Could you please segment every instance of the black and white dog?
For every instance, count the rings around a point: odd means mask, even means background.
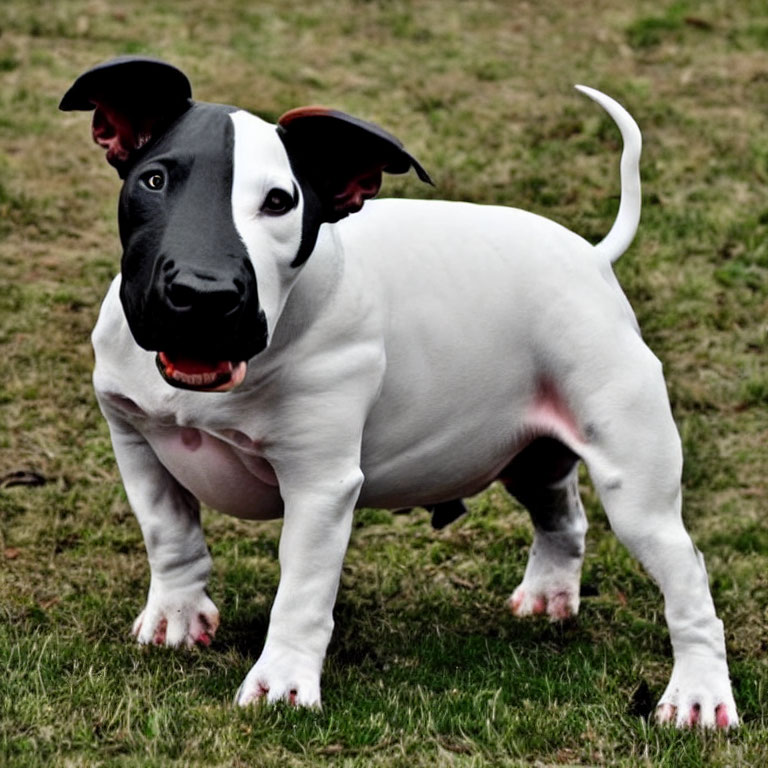
[[[423,505],[449,518],[461,510],[460,499],[499,479],[530,510],[536,532],[523,580],[508,601],[514,615],[545,614],[557,620],[577,613],[586,524],[577,489],[576,463],[584,460],[616,534],[640,560],[663,590],[675,664],[657,713],[660,721],[728,727],[739,722],[729,681],[722,624],[716,617],[703,561],[681,523],[681,451],[659,362],[642,341],[635,317],[610,268],[634,237],[640,213],[640,131],[624,109],[601,92],[580,88],[612,115],[623,136],[620,210],[611,232],[596,247],[554,222],[521,210],[452,202],[386,200],[362,204],[378,192],[383,172],[427,174],[399,141],[374,125],[319,106],[292,110],[274,126],[241,109],[192,101],[189,81],[180,71],[160,61],[129,58],[104,63],[80,76],[60,103],[63,110],[95,110],[92,134],[124,181],[118,205],[123,264],[104,301],[94,333],[96,393],[109,426],[120,472],[145,540],[152,574],[147,603],[132,628],[140,643],[175,645],[209,644],[220,618],[206,591],[211,562],[200,525],[199,502],[243,518],[284,518],[279,551],[281,575],[263,652],[238,691],[239,704],[285,699],[300,705],[319,705],[321,668],[333,625],[333,608],[355,506],[396,508]]]

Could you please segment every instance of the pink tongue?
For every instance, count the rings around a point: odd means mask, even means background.
[[[190,375],[196,375],[208,373],[218,374],[231,372],[233,368],[231,361],[207,361],[181,357],[176,357],[172,358],[164,353],[160,353],[161,361],[168,368],[177,370],[183,374]]]

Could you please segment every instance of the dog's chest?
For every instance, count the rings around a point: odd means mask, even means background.
[[[134,392],[136,400],[125,395],[107,394],[101,396],[108,408],[120,411],[122,418],[141,434],[162,464],[176,480],[202,502],[224,513],[243,518],[272,518],[283,514],[276,473],[263,454],[261,441],[231,426],[223,419],[195,418],[194,409],[189,406],[175,409],[155,398],[141,398]]]

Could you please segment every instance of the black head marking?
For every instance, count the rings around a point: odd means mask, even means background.
[[[123,245],[121,299],[132,332],[138,344],[147,349],[198,357],[246,360],[263,349],[266,343],[266,322],[258,305],[256,278],[249,256],[234,223],[231,202],[233,171],[234,127],[230,116],[234,108],[217,105],[196,103],[134,162],[126,176],[119,204],[120,235]],[[159,189],[149,187],[146,180],[157,173],[166,179]]]

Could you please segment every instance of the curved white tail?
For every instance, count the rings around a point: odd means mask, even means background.
[[[623,140],[623,148],[620,165],[621,193],[619,209],[616,219],[608,234],[594,247],[597,253],[614,262],[621,256],[631,243],[636,233],[640,217],[641,207],[641,189],[639,165],[642,143],[641,133],[634,119],[619,103],[597,90],[577,84],[576,88],[604,108],[617,124]]]

